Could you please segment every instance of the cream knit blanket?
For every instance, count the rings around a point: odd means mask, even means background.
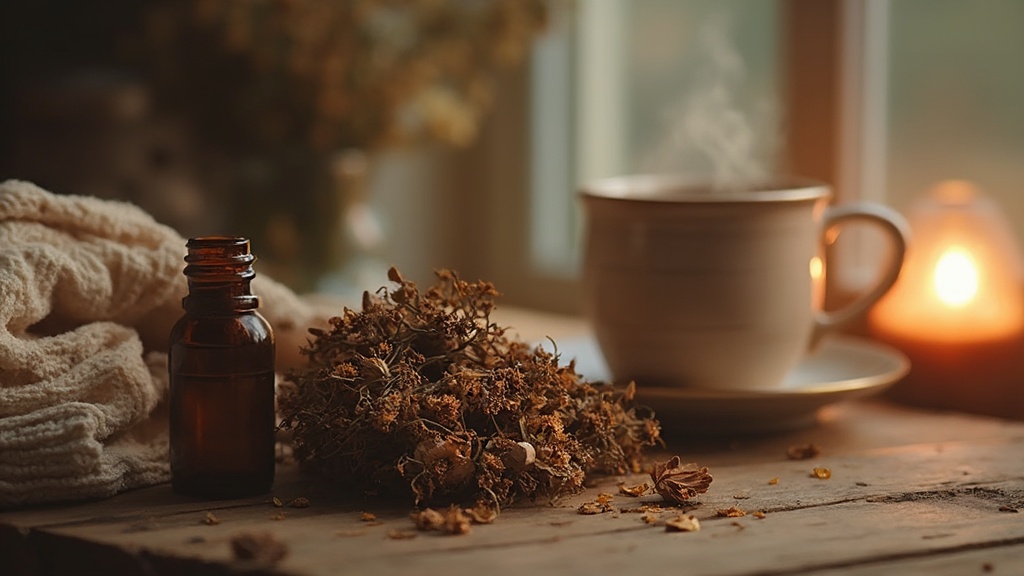
[[[0,508],[40,502],[106,497],[127,489],[168,481],[169,475],[166,414],[162,403],[167,391],[166,351],[168,333],[181,312],[181,299],[188,290],[182,272],[186,240],[133,205],[87,197],[55,195],[24,181],[0,182]],[[281,367],[296,363],[306,327],[319,323],[314,311],[285,287],[259,275],[253,289],[261,297],[262,311],[275,329]]]

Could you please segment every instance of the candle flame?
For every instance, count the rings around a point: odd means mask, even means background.
[[[945,251],[938,260],[934,270],[933,285],[937,295],[942,302],[954,308],[960,308],[971,302],[978,293],[979,283],[979,271],[975,260],[969,251],[959,246],[953,246]]]

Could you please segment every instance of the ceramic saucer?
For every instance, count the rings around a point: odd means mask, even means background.
[[[906,374],[911,364],[901,352],[877,342],[846,336],[834,336],[823,341],[815,352],[804,359],[788,374],[781,388],[765,391],[724,391],[686,387],[672,388],[645,386],[639,381],[637,392],[639,402],[654,409],[667,433],[696,430],[712,433],[771,431],[798,428],[812,424],[820,408],[832,403],[866,397],[881,392]],[[592,336],[558,343],[558,350],[563,360],[575,358],[577,371],[587,379],[610,381],[610,373]]]

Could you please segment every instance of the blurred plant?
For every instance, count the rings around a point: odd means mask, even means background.
[[[170,98],[217,135],[249,145],[274,147],[290,142],[319,152],[353,147],[368,150],[429,140],[463,147],[473,142],[493,95],[497,71],[522,61],[533,37],[544,26],[547,14],[545,0],[194,0],[187,2],[169,0],[156,3],[147,18],[147,35],[157,59],[157,78]]]

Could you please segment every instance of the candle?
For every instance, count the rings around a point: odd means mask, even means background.
[[[917,404],[1005,416],[1024,417],[1024,313],[1024,292],[1021,281],[1021,258],[1012,230],[994,202],[966,181],[946,181],[939,184],[910,210],[908,217],[913,236],[903,273],[895,286],[869,313],[868,324],[871,335],[904,351],[913,363],[910,374],[893,388],[892,397]]]

